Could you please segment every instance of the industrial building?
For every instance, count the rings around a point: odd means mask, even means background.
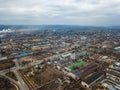
[[[96,82],[104,76],[102,75],[104,74],[100,73],[95,72],[95,73],[89,76],[88,74],[89,78],[88,76],[85,80],[84,78],[81,83],[82,85],[83,86],[87,88],[88,88],[94,84]]]
[[[96,63],[93,62],[88,64],[87,63],[81,66],[75,68],[71,70],[71,74],[72,73],[79,77],[80,78],[82,78],[87,75],[97,70],[99,67]]]
[[[106,72],[106,78],[108,78],[116,82],[120,82],[120,69],[114,68],[115,67],[111,68],[108,68]]]

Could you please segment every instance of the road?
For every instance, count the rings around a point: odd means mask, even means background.
[[[19,87],[20,90],[29,90],[28,86],[27,86],[23,80],[20,75],[17,71],[17,68],[14,67],[13,69],[12,67],[10,71],[13,71],[18,80],[19,81],[16,81],[5,75],[8,71],[9,73],[9,69],[0,71],[0,75],[5,77],[6,78]]]
[[[19,66],[17,60],[18,59],[14,59],[14,61],[16,65],[16,67],[13,67],[13,68],[0,71],[0,74],[9,79],[9,80],[18,86],[20,90],[29,90],[29,88],[26,84],[22,78],[20,74],[17,70],[27,68],[41,63],[41,60],[31,62],[31,63],[25,66]],[[6,73],[10,71],[13,71],[18,80],[18,82],[16,82],[12,79],[6,76],[5,76],[5,72]],[[63,54],[69,53],[73,51],[74,50],[69,51],[61,54],[54,55],[43,59],[45,60],[48,61],[46,60],[53,59],[55,57],[57,57]]]
[[[38,61],[34,61],[25,66],[20,67],[19,65],[19,69],[22,69],[27,68],[32,66],[37,65],[41,63],[41,60],[36,60]],[[71,53],[71,52],[75,50],[71,50],[71,51],[60,54],[55,55],[48,57],[44,58],[45,61],[46,59],[46,61],[50,59],[54,59],[52,58],[57,57],[63,54]]]
[[[23,90],[29,90],[28,86],[26,84],[23,80],[21,76],[20,75],[17,70],[13,70],[13,71],[15,74],[17,78],[22,89]]]
[[[19,89],[20,90],[24,90],[21,86],[19,82],[14,80],[7,76],[3,74],[0,76],[3,76],[9,80],[11,82],[16,85]]]

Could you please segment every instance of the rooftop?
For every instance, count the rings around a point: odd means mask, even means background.
[[[84,80],[82,80],[88,84],[90,84],[96,80],[101,76],[104,74],[101,73],[96,73],[86,79]]]

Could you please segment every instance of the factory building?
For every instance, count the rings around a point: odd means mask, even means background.
[[[67,67],[71,70],[71,73],[75,74],[77,77],[82,78],[83,78],[87,75],[98,70],[99,68],[99,67],[96,63],[92,62],[93,63],[87,63],[82,61],[81,60],[80,65],[79,67],[75,67],[75,65],[72,66],[74,67],[69,67],[71,66]],[[78,64],[77,63],[77,65],[78,65]]]
[[[71,57],[71,53],[66,53],[68,54],[62,54],[61,57],[63,59],[70,59]]]
[[[113,67],[114,68],[108,68],[106,73],[106,77],[116,82],[120,82],[120,69],[117,69]]]
[[[81,83],[81,85],[87,88],[88,88],[98,81],[100,79],[104,76],[103,75],[102,73],[95,72],[95,73],[89,76],[88,74],[89,78],[88,76],[87,78],[82,80]]]

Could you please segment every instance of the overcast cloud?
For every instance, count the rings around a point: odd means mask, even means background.
[[[85,25],[120,25],[120,0],[0,0],[0,24],[38,24],[36,25],[45,24],[62,24]]]

